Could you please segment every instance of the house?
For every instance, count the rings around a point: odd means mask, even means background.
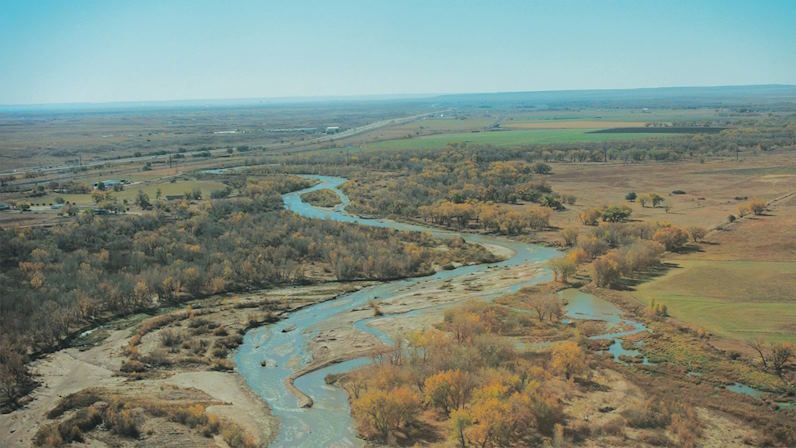
[[[103,185],[104,189],[111,189],[115,186],[118,185],[122,185],[124,182],[124,180],[105,180],[103,181],[94,183],[93,186],[95,189],[99,188],[99,184],[101,183]]]
[[[339,132],[340,131],[340,127],[338,126],[328,126],[326,129],[325,133],[328,134],[334,134]]]

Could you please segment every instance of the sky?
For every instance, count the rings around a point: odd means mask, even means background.
[[[532,1],[253,1],[165,1],[1,0],[0,5],[0,105],[167,100],[421,94],[755,84],[796,84],[796,1]]]

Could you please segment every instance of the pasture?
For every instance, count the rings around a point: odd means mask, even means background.
[[[597,134],[588,132],[597,129],[585,128],[561,128],[559,129],[534,129],[449,133],[445,134],[421,136],[412,138],[389,140],[368,144],[364,147],[368,149],[427,149],[442,148],[449,143],[467,143],[500,146],[516,146],[538,144],[553,144],[583,142],[597,142],[627,140],[643,138],[657,138],[665,134],[643,133]]]
[[[692,260],[676,260],[678,267],[672,268],[663,276],[639,286],[635,296],[641,303],[647,303],[650,298],[654,298],[656,302],[666,304],[671,315],[678,319],[706,329],[718,335],[745,340],[761,337],[766,340],[796,342],[796,262]]]

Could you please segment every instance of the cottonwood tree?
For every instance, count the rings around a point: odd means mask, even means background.
[[[426,403],[441,409],[446,414],[450,414],[451,411],[460,409],[467,402],[474,387],[474,382],[469,373],[456,369],[454,370],[446,370],[430,376],[424,381],[424,393]]]
[[[567,379],[574,375],[582,373],[586,370],[586,363],[582,352],[578,344],[573,341],[566,341],[554,345],[552,349],[552,368],[556,371],[564,374]]]
[[[579,233],[576,227],[566,227],[560,231],[561,235],[564,240],[566,246],[571,247],[576,244]]]
[[[577,265],[567,257],[558,257],[560,258],[553,259],[548,262],[548,266],[554,272],[554,281],[558,283],[559,279],[562,283],[568,283],[569,276],[575,274],[577,270]]]
[[[672,225],[667,227],[663,227],[657,230],[653,236],[653,240],[663,244],[667,251],[675,251],[682,248],[688,242],[689,236],[688,232],[677,226]]]

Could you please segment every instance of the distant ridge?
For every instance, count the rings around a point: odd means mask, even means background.
[[[681,107],[690,105],[704,107],[713,107],[756,104],[796,103],[796,85],[769,84],[764,85],[715,86],[705,87],[665,87],[626,89],[574,90],[516,92],[462,94],[444,95],[437,98],[444,103],[475,105],[480,102],[503,104],[512,103],[551,107],[574,106],[610,106],[615,105],[645,107],[667,107],[675,104]]]
[[[325,103],[398,102],[412,102],[451,106],[460,105],[477,106],[483,103],[499,105],[514,104],[525,107],[541,108],[550,107],[612,107],[620,104],[624,107],[655,107],[686,106],[713,107],[762,104],[793,104],[796,100],[796,85],[778,84],[760,85],[712,86],[702,87],[657,87],[626,89],[599,89],[532,91],[480,93],[383,95],[370,95],[331,97],[304,97],[172,100],[95,103],[69,103],[14,105],[0,105],[0,113],[27,112],[73,112],[190,109],[208,109],[250,107],[270,107],[289,104],[296,105],[309,105]]]

